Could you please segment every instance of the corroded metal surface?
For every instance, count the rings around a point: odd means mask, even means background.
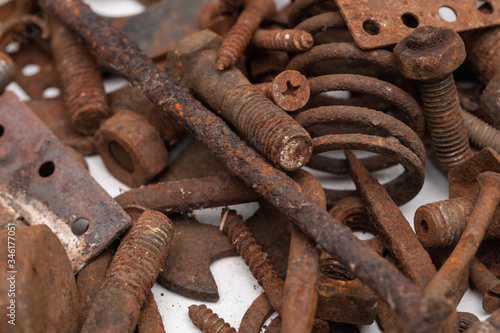
[[[447,1],[437,2],[430,0],[422,0],[417,2],[408,0],[370,1],[355,3],[345,0],[336,1],[342,14],[358,45],[366,49],[381,47],[396,43],[408,35],[418,26],[432,26],[449,28],[459,31],[468,30],[500,24],[500,15],[497,10],[492,9],[500,7],[500,2],[495,0],[486,2],[483,6],[478,8],[475,1]],[[441,8],[446,8],[455,15],[455,21],[451,16],[446,21],[439,12]]]
[[[65,109],[63,100],[60,98],[54,98],[52,99],[32,99],[26,102],[26,103],[38,117],[45,123],[62,143],[71,147],[83,155],[90,155],[96,153],[94,142],[91,137],[86,137],[76,131],[72,126]]]
[[[219,207],[228,205],[252,202],[261,199],[258,195],[238,179],[227,174],[219,176],[183,180],[147,185],[126,192],[116,197],[117,202],[124,207],[131,206],[140,206],[168,212],[187,212],[194,209]]]
[[[0,247],[0,254],[3,259],[0,264],[0,290],[2,294],[0,301],[4,314],[0,324],[0,332],[78,332],[78,313],[75,280],[69,260],[61,243],[51,230],[44,225],[17,228],[11,227],[7,230],[0,231],[0,243],[4,246]]]
[[[164,215],[155,211],[145,211],[122,240],[118,248],[90,310],[81,332],[103,332],[134,331],[140,316],[140,312],[167,256],[174,231],[171,221]]]
[[[98,152],[109,171],[118,179],[130,187],[137,187],[148,183],[166,167],[168,163],[168,152],[158,131],[145,119],[132,111],[124,110],[118,112],[101,124],[96,134],[96,147]]]
[[[76,30],[88,43],[93,45],[94,51],[129,80],[139,85],[144,93],[153,101],[161,106],[163,111],[170,114],[183,123],[186,129],[209,148],[213,153],[219,157],[230,171],[238,175],[257,192],[275,205],[307,234],[325,249],[338,257],[339,261],[350,267],[359,278],[386,300],[391,300],[391,304],[400,317],[401,323],[411,331],[428,331],[448,315],[451,307],[440,300],[425,296],[421,290],[389,264],[381,259],[362,243],[344,226],[338,221],[332,218],[314,202],[301,193],[297,185],[283,173],[274,169],[257,154],[236,137],[222,121],[189,96],[167,75],[159,71],[147,56],[143,53],[120,32],[111,28],[85,5],[78,1],[68,3],[57,0],[39,0],[41,4],[60,16],[64,22]],[[79,13],[78,17],[74,13],[75,8]]]
[[[182,295],[202,301],[214,302],[219,299],[219,295],[217,286],[210,269],[210,264],[214,261],[225,257],[237,255],[234,247],[224,234],[216,227],[199,223],[192,217],[171,215],[171,219],[174,225],[175,231],[173,240],[170,248],[170,252],[160,273],[157,280],[161,285]]]
[[[197,16],[199,11],[207,1],[203,0],[190,1],[188,2],[181,0],[163,0],[153,4],[147,8],[145,12],[131,17],[115,18],[107,19],[113,26],[118,28],[126,34],[151,58],[155,59],[163,56],[171,45],[175,42],[196,31],[197,27]]]
[[[26,105],[18,100],[13,93],[6,92],[0,99],[0,124],[3,129],[0,148],[0,160],[3,166],[0,181],[0,192],[1,206],[9,211],[9,217],[4,217],[3,223],[22,218],[28,225],[47,224],[60,239],[67,252],[74,270],[78,271],[83,268],[88,261],[99,253],[130,225],[130,219],[112,198],[101,188],[80,163],[57,139],[54,135],[31,111]],[[82,235],[76,235],[72,230],[72,225],[83,218],[88,221],[88,228]]]
[[[217,46],[221,44],[221,38],[213,32],[205,30],[184,39],[173,47],[167,55],[166,72],[180,79],[181,84],[193,90],[196,94],[225,119],[235,127],[249,143],[262,153],[266,158],[282,170],[290,171],[298,169],[304,165],[309,160],[312,150],[310,135],[288,115],[255,89],[241,71],[233,68],[222,72],[216,71],[211,62],[215,59]]]

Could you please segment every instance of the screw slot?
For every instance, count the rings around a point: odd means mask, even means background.
[[[88,220],[84,218],[79,218],[72,223],[71,229],[74,235],[79,236],[83,235],[88,229],[90,224]]]
[[[492,14],[493,12],[493,7],[490,2],[486,1],[477,1],[476,6],[476,7],[481,13],[486,14]]]
[[[416,28],[419,26],[419,22],[418,17],[411,13],[404,13],[401,18],[404,25],[410,28]]]
[[[40,176],[45,178],[50,176],[54,173],[55,169],[55,165],[53,162],[49,161],[42,164],[39,169],[39,174]]]
[[[365,20],[363,23],[363,29],[370,35],[375,36],[379,34],[380,30],[379,26],[378,25],[375,21],[371,20]]]
[[[442,6],[444,7],[439,8],[438,13],[439,15],[444,21],[449,22],[454,22],[457,20],[457,16],[455,12],[452,8],[446,6]]]
[[[4,133],[4,128],[1,124],[0,126],[0,137],[2,137]]]

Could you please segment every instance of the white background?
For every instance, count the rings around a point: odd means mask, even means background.
[[[238,257],[232,257],[218,260],[212,264],[211,268],[219,289],[220,299],[217,303],[209,303],[206,305],[237,329],[245,312],[252,302],[263,290],[253,278],[244,262]],[[202,303],[176,294],[156,284],[153,291],[163,318],[164,325],[167,332],[199,332],[190,321],[187,315],[189,305]],[[435,168],[432,162],[428,160],[426,168],[426,180],[423,188],[417,197],[405,205],[401,209],[408,221],[413,225],[413,218],[415,210],[423,204],[448,198],[448,188],[446,176]],[[98,14],[109,16],[128,16],[140,13],[145,9],[142,5],[132,0],[86,0]],[[91,174],[104,188],[113,197],[127,190],[128,187],[112,177],[103,164],[99,156],[94,156],[87,158]],[[482,321],[488,316],[481,308],[481,295],[476,291],[468,290],[458,307],[458,311],[465,311],[475,313]],[[354,184],[346,178],[334,178],[330,175],[318,172],[313,172],[327,188],[354,188]],[[220,218],[220,209],[211,209],[196,213],[196,218],[203,223],[218,225]],[[377,173],[377,177],[383,184],[401,172],[401,167],[393,167],[386,171]],[[247,218],[258,208],[258,204],[235,206],[238,212]],[[105,84],[107,92],[113,91],[127,83],[122,80],[118,79],[108,80]],[[369,326],[360,326],[361,332],[381,332],[374,323]],[[13,90],[24,99],[28,97],[13,83],[8,89]],[[286,0],[276,2],[282,5]],[[0,0],[0,4],[8,1]],[[173,152],[171,157],[177,153]]]

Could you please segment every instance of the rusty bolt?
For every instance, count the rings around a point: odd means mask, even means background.
[[[294,70],[285,70],[273,79],[271,90],[271,95],[274,102],[285,111],[295,111],[303,107],[308,102],[310,95],[310,90],[309,83],[306,77],[299,72]]]
[[[8,84],[9,84],[14,80],[15,72],[15,67],[13,61],[8,55],[3,52],[0,52],[0,93],[4,91]]]
[[[69,29],[61,22],[56,18],[50,18],[50,25],[52,32],[51,48],[53,53],[57,69],[61,77],[63,88],[65,101],[71,121],[74,127],[84,135],[93,135],[102,121],[110,116],[110,111],[108,106],[100,72],[96,62],[92,55],[87,51],[85,47]]]
[[[226,233],[249,268],[252,274],[263,288],[273,308],[280,314],[282,314],[284,281],[282,280],[280,275],[262,248],[257,242],[253,234],[242,219],[235,211],[230,210],[222,213],[225,220],[222,226],[224,233]]]
[[[435,157],[439,165],[443,170],[447,171],[471,157],[472,153],[469,146],[469,142],[463,119],[460,114],[461,110],[457,91],[452,73],[464,60],[466,55],[463,41],[454,30],[424,26],[414,30],[410,35],[399,42],[393,50],[399,62],[399,68],[402,74],[409,79],[418,80],[418,85],[425,115],[430,132],[431,138],[435,146]]]
[[[151,180],[167,166],[168,162],[168,153],[164,143],[158,131],[145,119],[134,112],[126,110],[122,110],[114,115],[103,123],[96,134],[96,148],[107,168],[114,176],[125,184],[131,187],[136,187],[145,184]]]
[[[270,16],[275,10],[275,4],[273,0],[248,0],[237,21],[225,37],[224,41],[217,52],[216,64],[216,68],[222,71],[234,66],[240,56],[241,56],[248,45],[253,34],[263,20],[265,16]]]
[[[445,299],[450,299],[454,297],[457,281],[467,273],[470,263],[473,259],[485,234],[495,212],[497,206],[500,201],[500,174],[488,171],[480,174],[477,181],[480,187],[480,191],[478,199],[470,216],[469,220],[460,240],[449,257],[435,276],[426,287],[426,294],[431,295],[440,296]]]
[[[237,69],[233,69],[222,72],[218,71],[209,63],[215,59],[216,54],[215,50],[221,41],[220,37],[211,31],[204,30],[182,40],[167,53],[166,71],[174,76],[181,77],[181,83],[191,89],[206,102],[225,119],[235,126],[242,135],[268,159],[281,169],[292,170],[302,167],[309,159],[312,153],[312,144],[308,132],[255,88],[250,83],[246,77]]]
[[[268,50],[277,50],[295,52],[305,51],[309,49],[313,46],[314,40],[310,33],[302,30],[293,29],[275,30],[257,29],[252,38],[252,43],[255,47]]]
[[[203,304],[201,305],[191,305],[189,308],[189,312],[188,314],[194,325],[200,329],[204,333],[236,333],[236,330],[227,323],[215,313],[205,305]]]
[[[148,293],[152,287],[167,256],[174,231],[171,221],[164,214],[154,211],[145,211],[121,242],[108,270],[100,290],[95,299],[86,321],[83,326],[82,332],[105,332],[134,331],[140,315],[140,311],[146,300]]]
[[[427,248],[440,248],[454,246],[458,242],[473,209],[475,202],[471,197],[460,197],[426,204],[420,207],[415,211],[414,222],[415,231],[422,245]]]

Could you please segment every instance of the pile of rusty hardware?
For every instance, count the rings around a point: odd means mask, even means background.
[[[141,0],[147,10],[133,17],[107,18],[96,14],[81,0],[14,0],[0,5],[0,92],[14,81],[29,98],[25,103],[9,90],[0,95],[0,278],[1,332],[165,332],[151,288],[156,282],[175,292],[200,301],[215,302],[220,297],[209,267],[212,260],[240,254],[264,292],[250,305],[237,331],[258,333],[274,312],[278,314],[265,328],[265,332],[358,332],[357,325],[377,323],[383,332],[500,332],[500,135],[500,0],[458,1],[451,8],[430,0],[406,1],[295,0],[278,11],[273,0],[235,0],[193,1]],[[424,184],[426,155],[449,177],[449,199],[420,206],[414,215],[414,231],[398,207],[414,199]],[[84,156],[98,153],[112,175],[133,189],[112,198],[89,174]],[[234,209],[222,210],[219,227],[197,222],[191,211],[259,201],[259,210],[245,221]],[[207,333],[237,332],[203,304],[185,309],[195,326]],[[482,307],[490,316],[483,322],[471,313],[457,312],[456,307],[470,285],[484,295]],[[353,180],[357,190],[327,189],[303,166]],[[119,75],[131,83],[107,95],[103,87],[103,79]],[[403,170],[382,185],[372,173],[396,166]],[[182,142],[186,147],[169,163],[169,153]],[[353,232],[362,230],[377,236],[361,241]]]

